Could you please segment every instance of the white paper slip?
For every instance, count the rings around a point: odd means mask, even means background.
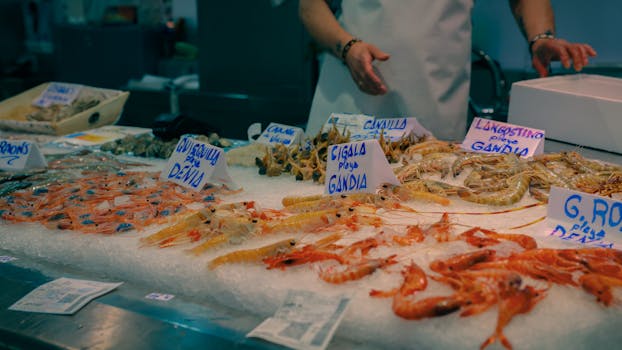
[[[130,135],[137,135],[151,132],[151,129],[135,127],[111,125],[85,131],[78,132],[58,138],[54,143],[64,143],[81,146],[89,146],[102,144],[120,139]]]
[[[307,350],[320,350],[325,349],[331,340],[336,329],[343,317],[350,300],[347,296],[324,296],[309,291],[289,290],[285,300],[273,317],[268,318],[253,330],[247,334],[247,337],[257,337],[296,349]]]
[[[585,245],[620,249],[622,245],[622,202],[603,197],[556,187],[551,187],[547,209],[547,218],[546,225],[550,236],[569,242]]]
[[[251,142],[255,141],[261,134],[262,127],[261,123],[256,122],[252,124],[248,127],[247,132],[248,141]]]
[[[270,123],[270,124],[257,139],[256,141],[260,143],[271,145],[276,144],[282,144],[288,147],[292,145],[300,144],[304,131],[300,128],[277,123]]]
[[[323,132],[328,132],[335,126],[340,133],[350,133],[350,141],[356,141],[368,139],[368,133],[365,129],[365,125],[369,125],[369,123],[373,123],[375,119],[373,116],[358,114],[332,113],[324,125],[322,129]]]
[[[158,293],[153,292],[155,293],[151,293],[145,296],[146,299],[161,301],[169,301],[174,298],[174,295],[170,294]]]
[[[7,263],[12,261],[17,260],[17,258],[9,256],[0,256],[0,263]]]
[[[213,183],[224,184],[230,189],[238,189],[239,187],[229,175],[224,153],[221,148],[196,140],[188,136],[182,136],[160,176],[161,181],[170,181],[195,191],[200,191],[208,182]]]
[[[367,122],[364,126],[365,131],[368,139],[378,139],[382,133],[384,138],[393,141],[399,140],[411,134],[411,133],[417,137],[432,136],[432,133],[423,127],[416,118],[376,118],[375,120]]]
[[[475,117],[461,146],[465,150],[481,153],[498,153],[502,154],[513,153],[521,157],[531,157],[535,155],[542,154],[544,150],[545,132],[546,131]]]
[[[55,104],[65,105],[69,105],[73,102],[80,92],[83,86],[82,85],[65,83],[51,82],[47,87],[32,103],[34,106],[43,107],[48,107]]]
[[[47,167],[47,163],[40,150],[37,144],[29,141],[21,140],[0,140],[0,169],[9,171],[14,170],[34,169]]]
[[[107,283],[94,281],[65,278],[60,278],[42,285],[32,291],[9,307],[10,310],[19,311],[44,313],[59,314],[73,314],[80,309],[90,301],[115,289],[123,283]]]
[[[328,148],[326,177],[325,190],[325,194],[365,193],[375,193],[378,187],[384,184],[390,184],[399,185],[400,183],[396,177],[389,164],[384,153],[377,140],[362,141],[333,145]]]

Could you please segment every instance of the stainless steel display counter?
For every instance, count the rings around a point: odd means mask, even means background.
[[[257,339],[244,337],[263,320],[252,315],[220,305],[178,296],[167,302],[149,300],[144,297],[151,292],[167,292],[152,289],[149,285],[139,285],[126,280],[119,288],[91,302],[73,316],[67,316],[11,311],[7,308],[39,285],[60,277],[69,277],[102,281],[119,282],[113,276],[97,275],[83,271],[77,266],[60,266],[38,261],[33,257],[19,256],[0,248],[0,255],[10,255],[18,260],[0,264],[0,349],[172,349],[210,348],[219,349],[229,348],[242,349],[275,349],[283,347]],[[585,157],[622,164],[622,155],[587,149],[579,149]],[[336,337],[328,347],[332,349],[357,348],[373,348],[373,345]],[[544,152],[556,152],[564,150],[577,150],[576,146],[547,140]]]
[[[128,280],[115,290],[91,302],[72,316],[21,312],[7,309],[11,305],[35,288],[56,278],[65,277],[103,281],[119,281],[111,277],[90,274],[76,268],[47,264],[0,249],[0,256],[11,256],[18,259],[8,263],[0,263],[0,349],[198,349],[280,349],[284,347],[257,339],[244,337],[247,333],[258,325],[262,320],[254,316],[213,303],[196,302],[179,295],[167,302],[145,299],[146,295],[155,291],[147,286],[134,284]],[[356,348],[367,348],[364,344],[358,344],[342,339],[333,339],[329,347],[333,349]]]

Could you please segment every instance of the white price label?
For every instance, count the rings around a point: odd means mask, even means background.
[[[385,139],[396,141],[412,133],[418,137],[429,136],[433,134],[423,127],[416,118],[376,118],[375,120],[369,121],[363,126],[366,134],[366,139],[379,139],[381,134],[382,134]]]
[[[0,256],[0,263],[7,263],[12,261],[17,260],[17,258],[9,256]]]
[[[542,154],[544,150],[545,131],[496,121],[479,118],[474,118],[469,130],[461,146],[465,150],[481,153],[498,153],[502,154],[513,153],[520,157],[531,157],[535,155]]]
[[[357,114],[332,113],[322,128],[323,132],[328,132],[335,126],[340,133],[350,133],[350,141],[360,141],[368,138],[368,131],[365,130],[365,126],[373,122],[375,118],[373,116]]]
[[[258,142],[270,145],[275,144],[282,144],[288,147],[292,145],[298,144],[301,142],[302,136],[304,133],[303,129],[296,127],[275,123],[271,123],[263,132],[256,141]]]
[[[396,177],[389,164],[384,153],[377,140],[367,140],[355,142],[333,145],[328,148],[325,194],[339,194],[363,192],[364,193],[375,193],[377,188],[385,183],[399,185],[400,183]]]
[[[55,104],[66,105],[70,105],[77,97],[83,86],[76,84],[60,83],[54,82],[49,84],[43,92],[34,100],[32,104],[39,107],[48,107]]]
[[[170,181],[195,191],[200,191],[206,183],[213,182],[226,185],[231,189],[240,188],[229,175],[223,149],[198,141],[188,136],[184,136],[178,143],[165,168],[161,173],[160,179],[164,181]]]
[[[620,249],[622,245],[622,202],[605,197],[565,189],[553,186],[550,191],[549,202],[547,208],[547,225],[549,236],[577,244]]]
[[[5,170],[20,170],[36,168],[44,168],[48,165],[40,151],[37,144],[29,141],[9,140],[0,140],[0,169]]]
[[[146,299],[161,301],[169,301],[174,298],[174,295],[170,294],[157,293],[153,292],[155,293],[151,293],[145,296]]]

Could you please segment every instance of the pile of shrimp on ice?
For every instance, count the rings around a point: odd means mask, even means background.
[[[270,270],[299,269],[303,265],[312,266],[320,282],[336,286],[366,279],[373,274],[393,274],[394,285],[387,285],[385,278],[382,286],[370,287],[369,296],[373,298],[387,298],[395,315],[406,320],[419,320],[456,313],[463,317],[475,316],[489,310],[498,309],[497,324],[480,346],[484,348],[498,341],[507,349],[513,346],[504,334],[504,329],[516,316],[528,313],[539,304],[553,284],[568,288],[579,288],[594,296],[596,302],[608,307],[614,303],[613,289],[622,285],[622,251],[606,248],[558,249],[539,248],[533,237],[524,234],[504,233],[480,227],[453,224],[448,213],[442,214],[439,220],[428,225],[407,223],[399,224],[384,222],[387,212],[402,211],[415,218],[419,214],[396,201],[378,194],[354,194],[337,196],[320,195],[294,199],[285,197],[282,210],[261,210],[252,202],[225,204],[196,212],[180,219],[178,223],[142,239],[143,246],[160,246],[189,245],[188,254],[199,255],[218,246],[239,244],[247,239],[263,240],[276,234],[286,238],[251,249],[239,249],[211,258],[207,264],[207,269],[216,269],[226,264],[240,263],[263,264]],[[437,251],[455,252],[441,255],[428,263],[419,265],[413,260],[420,243],[424,247],[438,247]],[[371,236],[354,241],[347,235],[366,226],[371,229]],[[442,296],[426,290],[430,284],[437,284],[432,290],[446,290]]]
[[[170,182],[159,181],[159,172],[137,171],[126,171],[127,167],[145,165],[123,163],[108,155],[89,153],[80,153],[50,161],[47,170],[28,173],[26,178],[13,176],[11,184],[20,182],[20,187],[13,186],[0,196],[0,218],[12,222],[38,222],[51,229],[66,229],[84,232],[109,234],[143,228],[152,224],[164,222],[175,214],[186,212],[190,203],[217,203],[216,194],[223,189],[210,186],[196,193]]]
[[[399,165],[394,170],[399,181],[405,185],[425,187],[425,191],[446,196],[459,196],[462,200],[480,204],[501,206],[517,203],[529,192],[536,199],[546,202],[551,185],[579,191],[609,196],[622,193],[622,167],[584,158],[581,154],[575,151],[568,151],[539,155],[529,159],[519,158],[516,154],[478,153],[465,151],[455,144],[428,136],[424,137],[409,134],[396,141],[386,139],[381,135],[378,141],[388,161]],[[283,173],[291,173],[298,180],[312,180],[319,183],[325,183],[327,148],[331,145],[349,142],[349,135],[345,130],[341,132],[334,127],[326,132],[320,132],[314,139],[309,140],[310,150],[302,147],[292,148],[281,145],[268,148],[265,155],[256,161],[260,175],[277,176]],[[439,176],[440,180],[428,182],[430,176]]]

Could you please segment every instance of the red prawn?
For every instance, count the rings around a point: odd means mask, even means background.
[[[373,273],[380,268],[397,263],[397,262],[394,258],[398,255],[391,255],[390,257],[384,258],[365,260],[359,262],[348,266],[342,271],[334,271],[333,269],[321,270],[319,276],[321,279],[329,283],[336,284],[340,284],[349,281],[358,280]]]

